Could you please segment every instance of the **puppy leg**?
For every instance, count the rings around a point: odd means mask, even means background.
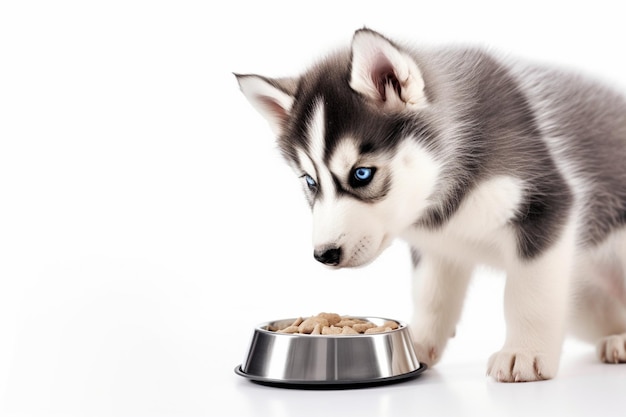
[[[567,315],[568,292],[574,251],[572,242],[561,241],[548,252],[537,259],[525,262],[520,260],[516,267],[507,271],[507,282],[505,288],[505,316],[507,328],[506,340],[502,350],[494,354],[489,361],[488,374],[500,382],[512,382],[533,381],[553,378],[557,374],[565,330]]]
[[[589,252],[580,258],[575,277],[570,322],[572,333],[579,338],[596,344],[598,357],[604,363],[626,363],[626,231],[616,235],[613,240],[608,241],[606,247],[596,252]]]
[[[623,300],[608,292],[604,288],[588,284],[577,289],[572,308],[570,319],[570,326],[573,335],[583,340],[596,344],[598,357],[603,363],[626,363],[626,310]]]
[[[607,316],[613,325],[611,333],[604,333],[611,335],[601,339],[597,345],[597,350],[600,360],[606,363],[626,363],[626,229],[616,234],[614,250],[615,254],[612,273],[605,275],[605,286],[610,296],[607,304],[612,307],[611,314],[604,314],[604,317],[599,317],[603,321],[607,321]]]
[[[454,335],[456,325],[460,317],[464,300],[472,273],[472,268],[448,262],[432,256],[424,256],[418,260],[414,258],[413,295],[414,313],[411,325],[411,332],[415,342],[416,353],[419,361],[432,366],[440,359],[449,338]]]

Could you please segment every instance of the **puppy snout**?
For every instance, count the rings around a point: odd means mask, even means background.
[[[338,265],[341,261],[342,251],[341,247],[325,247],[325,248],[314,251],[314,258],[318,261],[322,263],[330,266],[334,266]]]

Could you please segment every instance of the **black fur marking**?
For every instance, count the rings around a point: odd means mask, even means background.
[[[532,259],[551,245],[552,241],[558,236],[560,230],[568,215],[572,200],[571,196],[567,190],[567,186],[562,179],[557,179],[557,183],[542,186],[544,192],[540,190],[527,197],[527,202],[513,223],[517,231],[518,241],[518,252],[523,259]]]
[[[360,145],[359,152],[361,155],[365,155],[373,152],[374,148],[374,147],[373,143],[369,142],[365,142]]]

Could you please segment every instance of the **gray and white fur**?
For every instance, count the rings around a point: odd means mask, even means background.
[[[414,266],[414,314],[411,324],[419,360],[431,365],[438,361],[457,324],[472,271],[478,263],[506,270],[505,304],[506,336],[502,349],[489,359],[488,374],[500,381],[533,381],[555,377],[566,331],[597,344],[602,362],[626,362],[626,99],[604,85],[574,73],[505,59],[482,49],[461,47],[417,50],[392,41],[369,29],[356,31],[351,46],[327,56],[299,77],[272,79],[256,75],[236,75],[243,93],[268,121],[277,136],[280,151],[301,180],[312,210],[314,257],[332,267],[353,267],[370,263],[397,237],[409,243]]]

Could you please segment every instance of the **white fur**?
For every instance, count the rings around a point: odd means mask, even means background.
[[[571,221],[558,242],[538,258],[527,262],[519,261],[507,266],[507,278],[504,303],[507,326],[507,336],[502,350],[494,354],[489,361],[488,374],[500,381],[528,381],[553,378],[557,373],[566,324],[570,279],[573,271],[575,251],[575,232]]]
[[[511,230],[507,227],[507,223],[514,218],[519,204],[522,200],[524,187],[520,180],[512,177],[500,176],[488,180],[477,186],[475,190],[463,201],[457,212],[441,230],[431,231],[424,229],[411,229],[401,236],[423,252],[431,253],[441,258],[455,257],[451,261],[457,260],[470,264],[483,263],[499,268],[505,268],[507,261],[517,259],[515,239]]]
[[[339,142],[333,154],[329,164],[329,167],[332,172],[340,178],[346,178],[355,164],[367,166],[368,162],[360,154],[356,143],[348,138]]]
[[[415,346],[417,355],[420,361],[431,365],[439,361],[449,338],[453,337],[456,325],[460,317],[464,300],[473,269],[471,264],[451,261],[450,259],[440,257],[435,254],[426,252],[422,254],[421,259],[413,274],[413,292],[414,310],[411,322],[411,333],[416,337]]]
[[[325,144],[324,108],[323,103],[318,101],[314,107],[311,118],[308,122],[308,127],[307,131],[309,140],[309,154],[317,166],[320,167],[324,164]],[[308,174],[312,175],[313,171]]]
[[[409,138],[398,147],[395,157],[391,162],[390,167],[394,177],[394,184],[385,204],[390,207],[387,215],[395,217],[395,222],[393,232],[399,234],[408,226],[412,224],[424,211],[431,203],[431,197],[442,171],[441,163],[423,146]],[[399,201],[405,201],[407,204],[398,204]],[[419,182],[415,182],[415,178],[420,178]]]

